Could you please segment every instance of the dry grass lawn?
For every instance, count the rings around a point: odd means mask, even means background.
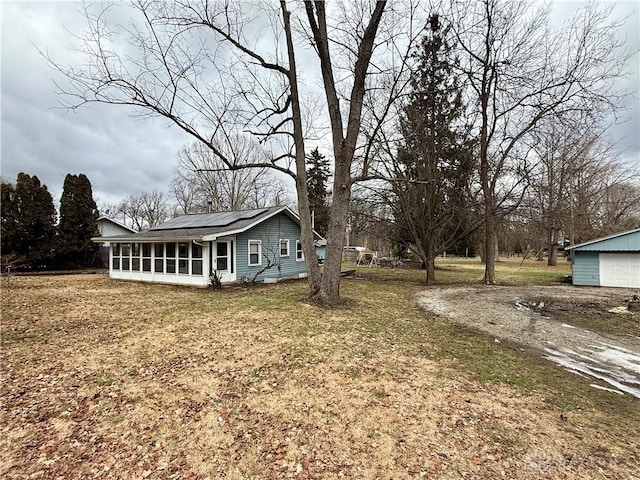
[[[212,291],[110,280],[102,275],[33,276],[2,278],[2,370],[0,422],[0,478],[111,478],[196,479],[289,478],[312,479],[353,478],[637,478],[640,474],[640,402],[589,388],[587,382],[515,349],[452,326],[417,309],[414,295],[421,287],[421,272],[362,269],[360,278],[344,280],[343,294],[355,300],[352,307],[327,311],[305,303],[305,282]],[[515,275],[499,270],[508,281],[544,283],[564,273],[563,269],[526,268]],[[467,282],[478,274],[476,266],[461,261],[438,273],[446,283]]]

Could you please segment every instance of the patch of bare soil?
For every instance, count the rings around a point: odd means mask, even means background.
[[[608,389],[619,394],[629,394],[640,398],[640,333],[618,335],[605,331],[585,328],[594,317],[612,318],[618,315],[630,315],[632,323],[634,313],[626,312],[626,306],[635,294],[633,290],[563,286],[469,286],[453,288],[426,290],[419,295],[419,303],[421,307],[444,316],[453,322],[473,328],[495,337],[497,341],[506,340],[532,348],[538,351],[546,358],[574,372],[587,375],[595,380],[594,388]],[[568,323],[570,319],[580,319],[580,322]]]

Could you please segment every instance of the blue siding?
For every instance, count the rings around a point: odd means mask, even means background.
[[[306,273],[306,266],[304,261],[296,261],[296,240],[300,239],[300,226],[283,212],[265,221],[248,231],[237,235],[236,240],[237,282],[250,281],[256,273],[266,266],[266,256],[273,262],[278,262],[279,266],[273,267],[262,273],[256,280],[261,281],[267,278],[273,279],[298,277],[301,273]],[[248,244],[249,240],[262,240],[262,266],[248,266]],[[289,239],[289,257],[280,257],[279,239]]]
[[[579,285],[600,286],[599,258],[599,254],[595,252],[576,251],[573,252],[572,277],[572,283],[575,285]]]
[[[626,234],[613,238],[605,239],[588,244],[580,247],[576,247],[574,251],[589,252],[605,251],[608,252],[640,252],[640,231],[633,231]]]

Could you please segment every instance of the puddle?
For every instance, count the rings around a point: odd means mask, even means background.
[[[550,318],[543,315],[534,309],[542,310],[545,306],[545,302],[529,302],[518,298],[514,301],[514,305],[516,310],[524,313],[529,315],[536,316],[544,318]]]
[[[592,377],[608,384],[610,388],[592,383],[592,387],[610,391],[620,394],[629,394],[640,399],[640,354],[625,348],[604,343],[600,343],[586,348],[581,348],[577,351],[566,348],[555,349],[551,348],[545,348],[545,358],[563,367],[573,373]]]

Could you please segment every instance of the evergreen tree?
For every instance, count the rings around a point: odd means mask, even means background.
[[[326,236],[328,229],[330,210],[328,198],[329,194],[327,187],[331,173],[330,168],[330,162],[315,148],[307,157],[307,179],[311,211],[314,212],[315,227],[314,228],[320,235]]]
[[[15,210],[15,187],[10,183],[2,181],[0,187],[0,199],[1,231],[0,235],[2,255],[8,255],[16,252],[17,241],[17,216]]]
[[[99,265],[99,246],[90,239],[99,235],[97,220],[99,216],[98,210],[92,195],[92,189],[90,181],[84,174],[74,175],[68,174],[65,178],[60,204],[60,222],[58,226],[58,232],[57,255],[59,266],[63,268],[76,268],[91,267]]]
[[[410,243],[425,265],[427,283],[435,283],[435,257],[451,246],[479,225],[470,225],[470,206],[467,195],[473,171],[472,145],[464,121],[465,107],[462,100],[462,92],[455,69],[457,63],[448,40],[449,28],[443,28],[439,15],[430,15],[429,28],[418,51],[413,56],[417,66],[408,102],[404,109],[400,124],[403,141],[394,164],[394,175],[398,181],[392,183],[394,213],[401,239]]]
[[[14,254],[21,257],[24,263],[33,268],[46,268],[50,263],[52,254],[55,231],[55,210],[52,197],[46,186],[41,184],[37,176],[32,176],[19,172],[15,186],[2,182],[2,255]]]

